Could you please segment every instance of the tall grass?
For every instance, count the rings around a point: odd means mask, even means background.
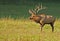
[[[59,24],[60,20],[57,20],[54,25],[55,27],[55,29],[53,33],[51,30],[51,26],[50,25],[46,25],[43,27],[43,31],[41,33],[40,29],[40,25],[36,23],[29,20],[21,19],[14,19],[8,18],[10,19],[6,18],[1,18],[0,21],[0,41],[60,41],[60,22]]]

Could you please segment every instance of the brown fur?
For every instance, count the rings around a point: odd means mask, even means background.
[[[54,26],[55,18],[53,16],[49,15],[42,14],[38,15],[36,15],[33,11],[29,10],[30,15],[31,13],[30,19],[36,22],[37,24],[38,22],[41,26],[41,32],[43,27],[45,24],[50,24],[52,28],[52,33],[54,30]]]

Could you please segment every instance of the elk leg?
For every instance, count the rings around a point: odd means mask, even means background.
[[[45,24],[41,25],[41,32],[42,30],[42,29],[44,25]]]
[[[52,22],[51,24],[50,24],[52,28],[52,33],[54,31],[54,27]]]

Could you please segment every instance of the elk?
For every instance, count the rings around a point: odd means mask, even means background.
[[[54,26],[55,18],[53,16],[44,14],[36,15],[36,11],[35,13],[34,10],[30,10],[29,8],[29,13],[31,14],[30,19],[31,20],[35,21],[35,22],[40,24],[41,26],[41,32],[43,27],[45,24],[50,24],[52,28],[52,33],[54,30]]]

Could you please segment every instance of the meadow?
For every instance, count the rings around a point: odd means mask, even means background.
[[[46,25],[43,27],[43,31],[41,33],[40,29],[40,25],[32,21],[25,19],[14,19],[10,18],[12,19],[8,18],[10,19],[6,18],[1,18],[0,21],[0,41],[60,41],[60,22],[59,24],[60,20],[56,20],[55,25],[54,23],[55,30],[54,28],[54,32],[52,32],[51,27],[50,25]]]

